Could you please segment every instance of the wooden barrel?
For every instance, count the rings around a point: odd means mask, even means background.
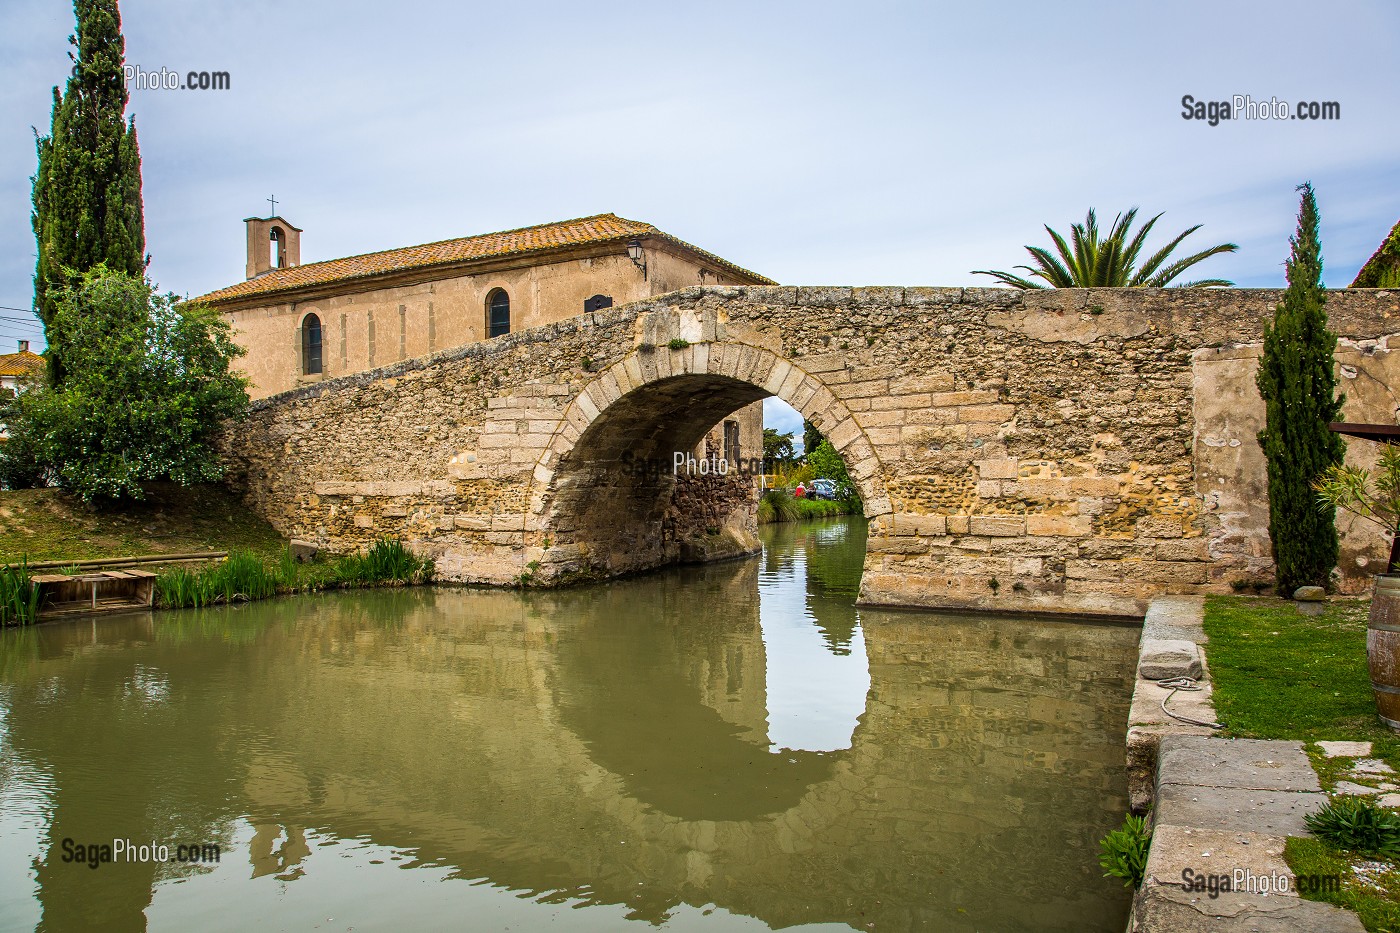
[[[1400,732],[1400,573],[1377,574],[1374,594],[1369,616],[1367,638],[1367,656],[1371,680],[1380,718],[1390,729]]]

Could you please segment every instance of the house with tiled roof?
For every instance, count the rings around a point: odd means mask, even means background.
[[[236,340],[249,352],[239,362],[251,380],[253,397],[267,396],[313,382],[370,369],[694,285],[773,284],[771,280],[640,221],[611,213],[304,264],[300,260],[302,231],[279,216],[246,219],[247,245],[246,280],[196,298],[224,313],[233,325]]]
[[[0,400],[11,397],[43,372],[45,365],[43,357],[30,351],[30,341],[21,339],[18,343],[18,352],[0,355]],[[0,441],[7,436],[4,424],[0,422]]]
[[[21,339],[18,343],[18,352],[0,355],[0,390],[7,390],[12,393],[18,390],[22,382],[38,376],[46,368],[43,357],[30,351],[30,341]]]

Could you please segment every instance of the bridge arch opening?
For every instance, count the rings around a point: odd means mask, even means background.
[[[746,452],[726,471],[702,467],[702,440],[734,413],[771,395],[781,398],[818,427],[843,457],[869,518],[889,511],[876,452],[840,401],[817,376],[763,348],[717,344],[641,347],[600,375],[570,404],[564,426],[536,468],[536,506],[543,537],[548,541],[538,572],[541,583],[610,577],[678,563],[710,561],[757,552],[758,473],[762,472],[762,449]]]

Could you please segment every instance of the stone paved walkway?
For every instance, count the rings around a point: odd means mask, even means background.
[[[1135,897],[1129,933],[1365,933],[1358,917],[1350,911],[1296,896],[1296,880],[1284,859],[1285,837],[1307,835],[1303,817],[1327,801],[1301,743],[1218,738],[1212,729],[1179,722],[1161,712],[1161,703],[1169,691],[1140,676],[1134,692],[1128,735],[1130,792],[1135,810],[1153,803],[1153,836],[1144,882]],[[1215,721],[1202,625],[1203,601],[1200,597],[1168,597],[1154,600],[1146,618],[1140,648],[1140,673],[1143,657],[1179,654],[1182,641],[1198,646],[1203,667],[1201,692],[1177,693],[1167,705],[1173,712],[1205,722]]]

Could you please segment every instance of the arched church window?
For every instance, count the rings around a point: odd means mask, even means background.
[[[274,226],[270,230],[270,258],[272,268],[281,268],[285,266],[285,235],[279,227]]]
[[[492,338],[510,333],[510,300],[504,289],[496,288],[487,297],[487,337]]]
[[[303,321],[301,330],[302,344],[303,375],[316,375],[323,373],[323,357],[322,353],[323,341],[322,326],[318,316],[314,313],[307,315]]]

